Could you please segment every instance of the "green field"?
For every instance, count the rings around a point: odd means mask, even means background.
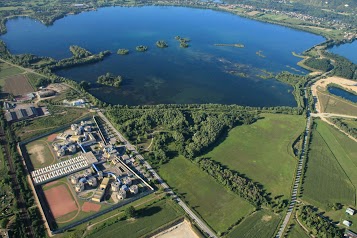
[[[356,143],[334,128],[324,122],[317,120],[316,123],[316,127],[312,132],[312,138],[310,147],[310,151],[308,154],[308,164],[304,186],[303,198],[314,205],[322,208],[326,210],[327,203],[341,203],[346,205],[355,206],[357,179],[357,148]]]
[[[211,177],[200,169],[199,167],[182,157],[178,157],[173,159],[167,164],[161,166],[159,172],[165,181],[179,194],[183,196],[188,205],[192,207],[215,231],[225,232],[229,227],[240,219],[253,211],[254,207],[237,195],[225,189]]]
[[[183,212],[172,200],[166,199],[148,206],[138,210],[138,218],[131,220],[121,220],[102,229],[98,225],[87,237],[91,238],[98,237],[106,238],[117,237],[128,237],[132,238],[141,237],[146,234],[155,230],[183,216]]]
[[[263,210],[256,212],[248,217],[244,220],[235,228],[229,233],[227,237],[232,238],[237,238],[235,237],[244,238],[250,238],[254,237],[265,238],[270,238],[274,236],[274,234],[278,227],[279,223],[281,217],[279,215]]]
[[[74,121],[91,115],[89,113],[87,109],[73,108],[69,108],[57,106],[53,106],[55,107],[49,108],[51,115],[24,122],[18,122],[13,124],[12,126],[15,131],[15,134],[20,137],[21,141],[47,132],[55,129],[63,125],[69,124]]]
[[[290,195],[290,189],[292,184],[294,171],[295,171],[296,161],[293,157],[292,146],[293,141],[304,131],[305,121],[302,116],[283,115],[273,114],[263,114],[261,119],[250,125],[238,126],[230,131],[227,138],[218,146],[204,156],[219,162],[240,173],[244,174],[251,179],[262,184],[268,192],[271,192],[273,196],[284,195],[287,199]]]
[[[290,238],[308,238],[311,237],[307,234],[306,233],[300,226],[296,221],[290,229],[290,230],[287,237]]]
[[[0,86],[4,87],[5,82],[5,78],[7,78],[7,77],[19,74],[23,72],[24,71],[16,67],[14,67],[10,65],[3,63],[0,62]]]

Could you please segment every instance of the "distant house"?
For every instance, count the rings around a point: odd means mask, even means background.
[[[350,227],[352,224],[352,222],[347,220],[344,220],[343,223],[345,226]]]
[[[346,214],[347,213],[350,215],[354,215],[355,211],[355,210],[351,208],[347,208],[346,210]]]
[[[357,234],[351,231],[346,229],[344,236],[344,237],[351,238],[357,238]]]

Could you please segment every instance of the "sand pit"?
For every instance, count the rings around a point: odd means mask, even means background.
[[[152,238],[199,238],[199,237],[192,229],[190,224],[189,224],[186,220],[181,223],[170,228],[156,235],[152,236]]]
[[[48,136],[47,140],[50,142],[52,142],[56,139],[57,135],[58,134],[53,134],[49,136]]]
[[[101,206],[101,205],[89,202],[84,202],[83,206],[82,207],[82,211],[85,212],[89,212],[93,211],[98,212],[100,210]]]
[[[78,210],[76,203],[72,196],[66,187],[66,185],[60,185],[44,191],[45,196],[50,208],[51,212],[55,219],[65,215],[74,211]]]

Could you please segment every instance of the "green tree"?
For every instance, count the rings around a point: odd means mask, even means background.
[[[127,218],[134,218],[136,214],[136,211],[134,207],[133,206],[129,206],[129,207],[125,209],[125,214]]]

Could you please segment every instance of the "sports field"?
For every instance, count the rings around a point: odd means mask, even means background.
[[[281,217],[273,213],[263,210],[256,212],[249,216],[244,220],[235,228],[229,233],[227,237],[232,238],[237,238],[235,237],[244,238],[250,238],[254,237],[265,238],[269,238],[273,237],[275,232],[278,227],[279,222]]]
[[[132,238],[141,237],[183,216],[183,211],[172,201],[168,199],[164,199],[149,206],[141,208],[137,208],[138,213],[137,218],[133,219],[125,220],[118,220],[112,221],[113,223],[104,227],[99,225],[89,233],[88,238],[95,238],[99,237],[103,238],[122,237],[128,237]],[[124,216],[120,216],[117,218],[121,218]]]
[[[201,170],[199,167],[183,157],[178,157],[173,159],[167,164],[161,166],[159,172],[163,179],[179,194],[183,196],[188,205],[192,207],[216,232],[224,232],[233,224],[243,217],[249,214],[253,211],[254,207],[237,195],[227,190],[221,185],[216,182],[213,178]]]
[[[263,119],[260,119],[256,122],[250,125],[245,125],[236,127],[230,131],[227,138],[219,145],[210,152],[203,156],[219,162],[231,169],[243,174],[254,181],[261,183],[267,191],[272,193],[272,196],[283,195],[287,198],[290,196],[290,189],[292,184],[295,167],[297,162],[292,153],[292,143],[304,130],[305,124],[305,120],[303,116],[284,115],[274,114],[262,114]]]
[[[78,210],[78,208],[75,201],[70,193],[67,188],[66,185],[62,184],[63,185],[56,186],[44,191],[45,196],[51,210],[51,212],[55,219],[61,217],[70,213]]]
[[[334,128],[322,121],[316,120],[317,127],[312,132],[312,138],[310,147],[310,151],[308,154],[308,164],[305,182],[303,186],[304,190],[303,194],[303,198],[316,206],[326,209],[327,204],[338,203],[351,206],[356,206],[357,169],[357,147],[356,143]]]
[[[41,168],[52,164],[57,161],[56,160],[50,149],[50,144],[44,140],[36,140],[26,145],[26,148],[29,155],[31,161],[35,169]]]

